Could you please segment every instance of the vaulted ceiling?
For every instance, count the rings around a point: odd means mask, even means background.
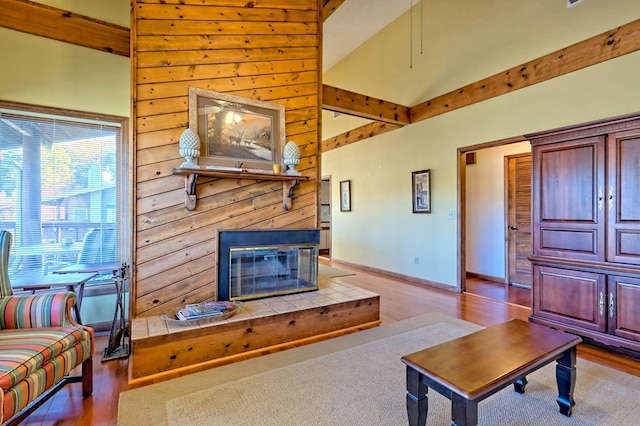
[[[322,142],[322,150],[327,151],[377,135],[385,132],[522,88],[635,51],[640,50],[640,19],[554,52],[413,106],[404,106],[334,87],[323,85],[323,109],[352,115],[373,120],[371,123]],[[26,0],[0,1],[0,26],[129,57],[129,29]],[[387,0],[323,0],[324,30],[324,66],[329,68],[410,8],[413,1]]]
[[[324,0],[323,49],[323,72],[329,69],[363,43],[407,11],[416,0],[403,1],[399,0],[392,1],[386,0]]]

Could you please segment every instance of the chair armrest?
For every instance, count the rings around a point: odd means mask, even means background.
[[[12,329],[46,327],[54,327],[76,325],[78,324],[73,317],[71,310],[77,301],[75,293],[71,292],[60,292],[31,295],[14,295],[0,298],[0,329]]]

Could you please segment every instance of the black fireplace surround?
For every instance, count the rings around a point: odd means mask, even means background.
[[[286,294],[317,290],[317,272],[320,231],[316,229],[269,229],[267,230],[219,230],[217,234],[218,250],[218,300],[242,301]]]

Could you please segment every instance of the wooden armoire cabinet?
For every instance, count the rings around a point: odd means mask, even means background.
[[[592,123],[527,136],[532,145],[532,215],[533,253],[531,257],[533,273],[533,305],[531,321],[574,333],[603,344],[640,352],[640,114]]]

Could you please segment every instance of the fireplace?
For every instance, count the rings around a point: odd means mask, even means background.
[[[317,290],[317,273],[319,241],[319,229],[292,230],[288,229],[269,230],[230,230],[218,231],[218,300],[242,301],[280,295]]]

